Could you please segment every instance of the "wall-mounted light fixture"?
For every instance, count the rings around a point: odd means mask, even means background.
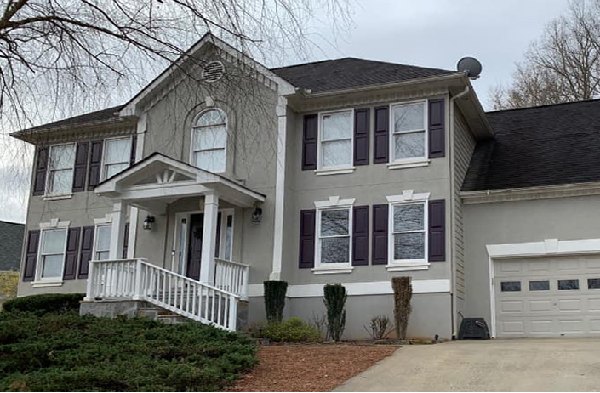
[[[153,216],[147,215],[143,223],[143,226],[144,230],[152,230],[152,225],[155,221],[155,217]]]
[[[255,209],[252,214],[252,222],[255,223],[260,223],[262,216],[262,208],[258,207],[255,207]]]

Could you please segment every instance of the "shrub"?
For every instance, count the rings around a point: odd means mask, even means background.
[[[380,315],[372,318],[369,324],[364,326],[364,328],[369,334],[373,340],[382,340],[386,338],[393,329],[391,322],[388,316],[384,315]]]
[[[10,312],[0,314],[0,390],[57,391],[213,391],[223,389],[242,372],[257,364],[256,349],[247,338],[199,323],[168,325],[144,319],[114,319],[80,316],[74,313],[37,315],[29,313]]]
[[[265,299],[266,317],[269,322],[281,322],[283,319],[283,314],[285,303],[285,297],[288,285],[288,283],[284,281],[264,281],[264,287]]]
[[[396,335],[398,339],[405,340],[406,336],[409,319],[410,314],[412,310],[411,305],[412,292],[411,277],[392,277],[392,285],[394,296],[394,311]]]
[[[49,313],[59,314],[74,311],[79,311],[80,302],[85,295],[83,294],[44,294],[42,295],[36,295],[12,299],[3,304],[3,308],[5,312],[12,312],[16,311],[33,313],[40,316]]]
[[[340,284],[329,284],[324,286],[324,303],[327,309],[328,332],[328,336],[336,342],[340,341],[342,335],[345,328],[346,318],[346,314],[345,305],[347,296],[345,287]]]
[[[285,321],[269,323],[262,327],[262,337],[277,342],[313,342],[320,341],[321,336],[319,331],[313,326],[305,322],[298,318],[291,318]]]

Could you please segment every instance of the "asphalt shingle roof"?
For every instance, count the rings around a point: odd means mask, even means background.
[[[309,89],[314,93],[326,92],[405,81],[420,78],[452,74],[457,72],[434,68],[427,68],[402,64],[398,64],[354,58],[342,58],[334,60],[329,60],[270,69],[277,75],[297,87]]]
[[[25,225],[11,222],[0,221],[0,271],[13,270],[19,270],[20,259]]]
[[[466,191],[475,191],[592,182],[600,180],[600,99],[578,102],[502,111],[488,112],[487,116],[495,133],[493,140],[479,142],[476,147],[462,189]]]

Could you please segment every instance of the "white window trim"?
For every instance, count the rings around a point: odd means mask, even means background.
[[[64,146],[73,146],[74,150],[73,160],[71,168],[72,175],[74,176],[75,163],[77,151],[76,150],[76,142],[70,142],[68,143],[57,144],[49,146],[48,155],[48,159],[44,191],[43,200],[55,200],[68,199],[72,198],[73,192],[72,194],[73,178],[71,181],[71,189],[68,193],[58,194],[50,193],[49,191],[51,172],[52,151],[55,147]]]
[[[354,268],[352,265],[352,244],[353,206],[356,198],[342,199],[338,196],[330,196],[327,201],[316,201],[314,202],[316,209],[317,207],[315,225],[316,225],[315,238],[316,245],[315,250],[315,267],[311,271],[315,274],[347,274],[352,272]],[[328,210],[340,210],[343,209],[349,209],[349,221],[348,225],[349,239],[349,260],[347,263],[321,264],[321,220],[322,212]]]
[[[389,203],[388,222],[388,261],[387,270],[391,272],[399,271],[426,270],[429,268],[430,264],[428,260],[428,243],[429,239],[428,226],[428,206],[430,193],[419,193],[415,194],[413,190],[404,190],[401,194],[397,195],[387,196],[386,198]],[[412,259],[394,260],[394,233],[393,228],[394,206],[405,204],[424,204],[424,259]]]
[[[228,133],[229,126],[228,117],[225,111],[219,108],[211,106],[205,109],[200,112],[194,117],[191,125],[190,142],[190,157],[189,161],[191,166],[197,167],[196,152],[204,151],[225,150],[225,164],[223,172],[215,172],[209,171],[209,172],[218,174],[222,174],[227,172],[227,154],[228,148],[227,150],[229,136]],[[225,119],[225,132],[226,134],[225,147],[216,149],[215,148],[195,151],[194,148],[194,143],[195,131],[205,127],[199,127],[195,125],[197,121],[203,114],[214,110],[220,111],[224,115]]]
[[[65,221],[61,222],[57,219],[53,219],[50,223],[40,223],[41,234],[37,253],[35,280],[31,283],[32,287],[40,287],[63,286],[63,281],[64,271],[66,256],[66,252],[68,240],[68,230],[70,223],[69,221]],[[43,265],[42,264],[43,254],[42,256],[43,243],[45,235],[48,231],[54,231],[57,230],[61,230],[65,232],[65,239],[63,251],[63,257],[61,267],[61,274],[60,278],[55,277],[49,278],[42,278],[41,276]]]
[[[102,227],[108,227],[112,228],[112,226],[111,221],[105,220],[105,222],[96,223],[96,219],[95,221],[94,230],[94,237],[92,255],[92,260],[98,260],[96,259],[97,247],[97,243],[99,232],[99,228]],[[102,252],[106,252],[106,251],[110,252],[110,245],[109,244],[109,249],[101,251]],[[112,235],[112,230],[110,233],[111,237]]]
[[[429,150],[428,135],[429,131],[428,116],[428,99],[420,99],[418,100],[412,100],[393,103],[390,105],[389,128],[389,147],[390,163],[386,166],[390,169],[399,169],[419,167],[428,166],[431,161],[429,158]],[[419,132],[423,131],[422,129],[409,130],[396,133],[395,131],[394,118],[394,107],[407,105],[417,103],[423,103],[425,108],[424,109],[424,156],[420,157],[412,157],[401,159],[396,159],[395,154],[395,143],[394,136],[397,134],[405,134]]]
[[[133,141],[132,136],[124,136],[126,137],[119,136],[121,137],[108,138],[104,139],[103,144],[101,164],[101,181],[107,180],[106,179],[106,156],[108,149],[107,150],[108,143],[106,142],[117,140],[124,140],[129,139],[130,141],[130,155],[131,153],[132,145]],[[128,157],[127,164],[129,164],[130,160]]]
[[[354,108],[346,108],[344,109],[321,112],[318,113],[317,151],[317,168],[314,172],[318,175],[327,175],[346,174],[354,172],[355,168],[353,165],[354,159],[354,130],[355,126],[354,121]],[[323,167],[323,151],[322,147],[323,123],[323,117],[327,115],[339,113],[343,113],[346,112],[350,112],[351,130],[350,141],[351,145],[350,158],[350,165],[344,165],[327,167]]]

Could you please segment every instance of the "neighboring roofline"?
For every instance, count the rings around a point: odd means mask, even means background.
[[[278,76],[263,65],[243,53],[217,37],[210,33],[206,33],[174,62],[141,90],[123,106],[119,113],[122,116],[130,116],[135,114],[135,106],[154,90],[157,86],[172,75],[176,71],[177,67],[183,64],[191,55],[199,50],[205,45],[209,43],[214,45],[233,56],[241,60],[246,64],[257,70],[261,74],[274,82],[280,87],[283,94],[293,94],[295,90],[294,86],[282,78]]]
[[[24,226],[27,224],[25,223],[14,222],[12,221],[0,220],[0,223],[3,223],[17,225]]]
[[[600,182],[584,182],[582,183],[575,183],[552,185],[546,185],[518,188],[496,189],[472,191],[461,191],[460,196],[464,204],[475,204],[505,202],[534,200],[558,198],[573,197],[591,195],[600,195]]]
[[[573,101],[550,104],[526,107],[513,108],[498,110],[491,111],[487,111],[486,114],[492,115],[494,114],[507,112],[520,111],[549,108],[560,106],[564,106],[568,105],[584,103],[600,102],[600,98],[596,98],[592,99],[577,101]]]
[[[459,71],[453,71],[435,67],[431,67],[419,66],[410,64],[402,63],[397,63],[388,61],[380,60],[376,60],[357,57],[347,56],[348,57],[343,57],[332,59],[318,60],[309,62],[293,64],[279,67],[273,67],[268,69],[272,71],[291,68],[323,63],[344,60],[358,60],[370,62],[380,63],[397,66],[403,66],[423,69],[434,70],[442,71],[448,73],[454,73]]]
[[[21,137],[25,136],[29,136],[46,132],[53,131],[68,130],[76,128],[86,128],[112,124],[119,123],[127,123],[130,117],[112,117],[112,118],[103,120],[99,120],[91,122],[77,123],[67,124],[55,127],[45,127],[41,126],[37,127],[14,132],[9,134],[9,136],[22,140],[27,141]]]

